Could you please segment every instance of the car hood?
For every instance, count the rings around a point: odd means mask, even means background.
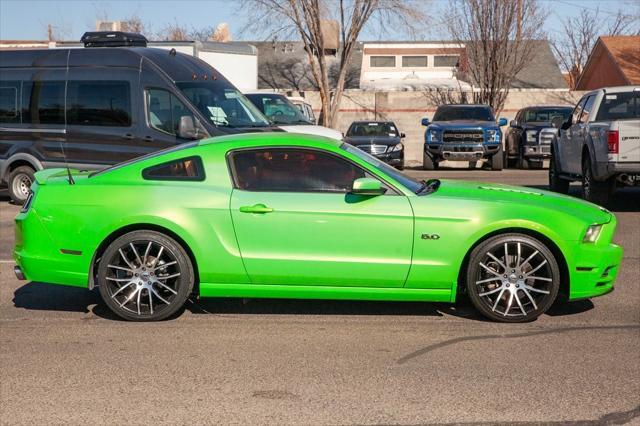
[[[307,134],[332,138],[338,140],[342,140],[343,138],[342,133],[336,130],[327,127],[315,125],[287,125],[285,126],[279,126],[279,128],[287,132]]]
[[[401,141],[400,137],[396,136],[345,136],[345,141],[353,145],[375,144],[386,145],[396,145]]]
[[[437,192],[438,196],[462,198],[497,203],[516,203],[522,205],[530,205],[537,208],[546,208],[554,212],[562,212],[590,224],[605,223],[611,221],[611,212],[599,206],[586,201],[569,196],[534,188],[507,185],[492,183],[473,182],[443,179]]]
[[[487,121],[469,120],[457,120],[455,121],[442,121],[432,122],[429,126],[429,128],[434,129],[447,129],[451,128],[460,129],[475,129],[480,128],[484,129],[495,128],[499,128],[496,122]]]

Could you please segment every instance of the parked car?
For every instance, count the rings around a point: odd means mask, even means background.
[[[423,165],[424,169],[430,170],[438,167],[439,162],[444,160],[465,161],[474,161],[483,160],[489,163],[492,170],[502,170],[503,166],[502,132],[500,128],[508,123],[503,117],[496,121],[494,112],[488,105],[472,104],[462,104],[460,105],[442,105],[438,107],[431,123],[427,118],[422,118],[422,125],[426,126],[423,159]]]
[[[405,138],[405,134],[400,132],[394,122],[386,121],[355,121],[350,126],[345,135],[345,142],[355,146],[358,148],[395,167],[402,170],[404,166],[404,147],[401,141]]]
[[[225,134],[276,130],[255,106],[242,95],[226,78],[200,59],[174,51],[146,48],[146,39],[140,35],[117,32],[86,33],[82,38],[87,48],[0,51],[0,182],[8,184],[10,197],[17,203],[25,202],[35,171],[67,164],[80,169],[94,170],[190,140]]]
[[[556,119],[553,124],[560,129],[558,137],[554,141],[552,147],[552,159],[549,170],[549,186],[553,191],[568,193],[570,181],[579,179],[582,183],[583,195],[586,200],[605,206],[617,185],[630,186],[638,185],[640,181],[640,86],[621,86],[601,89],[589,92],[582,97],[567,120]]]
[[[145,321],[165,319],[177,311],[193,291],[203,297],[244,297],[455,302],[458,293],[467,292],[476,308],[490,319],[507,322],[531,321],[546,311],[560,294],[571,300],[599,296],[612,291],[623,249],[611,243],[617,219],[608,211],[567,196],[527,188],[446,180],[418,181],[349,144],[316,136],[275,133],[227,136],[208,141],[191,142],[95,173],[60,170],[39,171],[30,197],[16,218],[15,272],[19,279],[89,288],[97,287],[107,306],[124,319]]]
[[[329,137],[342,141],[342,135],[339,131],[326,127],[317,125],[306,117],[285,95],[271,92],[255,92],[253,93],[245,93],[246,97],[270,120],[272,124],[287,132],[301,133]]]
[[[544,160],[550,159],[551,154],[551,144],[557,133],[557,129],[553,127],[552,120],[556,117],[560,117],[564,122],[572,112],[572,106],[532,106],[520,110],[516,115],[515,119],[511,121],[505,136],[505,166],[515,165],[519,168],[525,169],[530,168],[542,168]]]
[[[301,112],[311,123],[316,124],[317,122],[311,103],[306,102],[305,98],[297,96],[287,96],[290,102],[296,106]]]

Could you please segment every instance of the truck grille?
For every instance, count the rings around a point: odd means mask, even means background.
[[[461,142],[482,143],[484,140],[484,134],[482,130],[445,130],[443,133],[443,142]]]
[[[540,131],[539,136],[539,143],[544,145],[551,144],[557,132],[557,130],[553,128],[545,128]]]
[[[387,149],[387,145],[357,145],[356,147],[360,149],[365,152],[376,155],[385,153]]]

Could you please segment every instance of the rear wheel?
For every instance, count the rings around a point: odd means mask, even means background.
[[[34,174],[35,174],[35,170],[29,166],[19,166],[10,172],[8,179],[8,183],[9,195],[14,203],[21,205],[25,202],[29,194],[31,184],[35,181]]]
[[[558,265],[551,251],[540,241],[528,235],[513,233],[493,237],[482,243],[472,251],[467,271],[467,291],[474,306],[487,318],[502,322],[526,322],[534,320],[546,311],[556,299],[560,284],[560,273]]]
[[[124,319],[134,321],[155,321],[164,319],[170,316],[183,306],[193,288],[194,282],[193,266],[184,249],[174,240],[160,233],[153,231],[134,231],[118,238],[109,245],[103,255],[98,268],[99,291],[105,303],[115,314]]]
[[[593,203],[604,206],[608,203],[613,187],[613,182],[611,178],[605,181],[598,181],[594,179],[593,173],[590,160],[588,156],[584,157],[582,165],[582,190],[584,199]]]

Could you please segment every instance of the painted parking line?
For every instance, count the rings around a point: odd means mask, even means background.
[[[15,261],[13,260],[0,260],[0,263],[15,263]]]

